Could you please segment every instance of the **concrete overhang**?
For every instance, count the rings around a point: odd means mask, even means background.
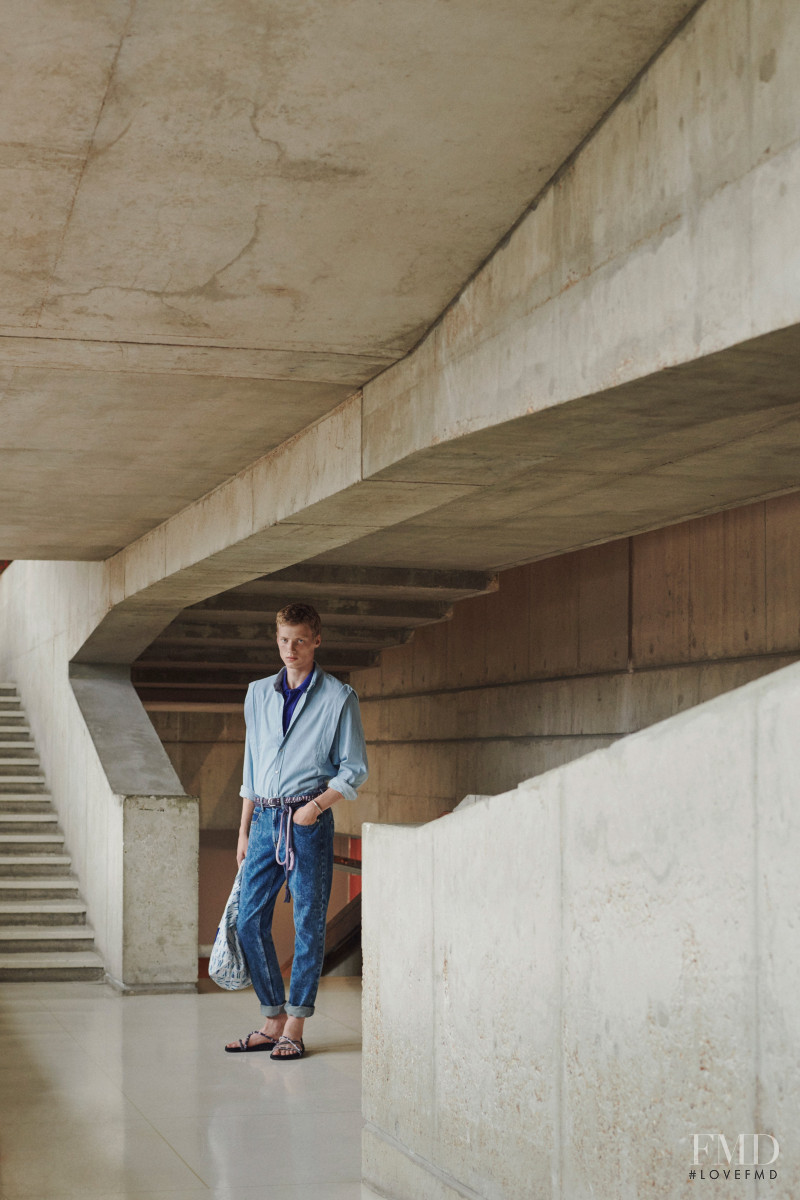
[[[379,5],[363,0],[339,4],[174,3],[68,0],[57,6],[13,5],[0,18],[7,103],[0,117],[0,179],[7,244],[0,262],[0,555],[7,558],[104,559],[162,523],[309,425],[410,350],[542,188],[693,6],[690,0],[587,0],[577,5],[554,5],[549,0]]]
[[[800,173],[800,96],[790,57],[773,54],[775,46],[800,42],[800,11],[756,0],[749,18],[730,24],[726,3],[712,1],[701,7],[415,348],[316,423],[110,560],[103,577],[108,590],[106,614],[76,652],[83,661],[131,662],[189,605],[298,564],[492,571],[786,492],[800,487],[800,241],[800,191],[787,184]],[[740,138],[743,114],[749,114],[750,134]]]

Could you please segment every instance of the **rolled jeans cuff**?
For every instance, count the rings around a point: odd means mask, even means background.
[[[261,1004],[260,1007],[261,1013],[266,1017],[274,1017],[279,1015],[283,1012],[285,1007],[283,1004],[279,1005],[271,1005]]]
[[[298,1006],[287,1003],[285,1006],[285,1010],[288,1016],[299,1018],[306,1018],[314,1014],[315,1009],[314,1005]]]

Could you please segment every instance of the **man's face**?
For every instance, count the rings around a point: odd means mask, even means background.
[[[294,673],[305,675],[309,673],[313,665],[315,649],[321,642],[321,638],[318,634],[315,638],[310,626],[304,625],[279,625],[277,631],[277,642],[282,661]]]

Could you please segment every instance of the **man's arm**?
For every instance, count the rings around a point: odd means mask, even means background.
[[[323,811],[342,799],[342,794],[329,787],[323,793],[312,801],[295,810],[293,821],[301,825],[310,825],[320,816]]]
[[[340,715],[331,755],[332,761],[338,765],[336,776],[329,781],[329,787],[348,800],[356,800],[357,789],[368,777],[366,746],[358,700],[356,693],[351,691],[346,700]]]
[[[341,712],[331,753],[331,761],[338,764],[336,776],[330,780],[326,791],[314,800],[296,810],[294,819],[301,825],[312,824],[320,815],[320,811],[330,807],[344,797],[349,800],[356,799],[356,790],[366,779],[368,773],[366,747],[357,696],[353,691],[348,696]]]
[[[240,866],[246,855],[251,821],[255,805],[256,794],[254,790],[252,744],[250,731],[251,723],[252,683],[248,688],[244,708],[246,729],[243,770],[243,782],[240,792],[243,802],[238,841],[237,846],[237,865]]]
[[[246,855],[248,846],[250,825],[255,805],[254,801],[247,798],[243,798],[242,812],[237,845],[237,865],[240,867]]]

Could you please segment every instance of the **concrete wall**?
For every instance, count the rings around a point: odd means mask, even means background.
[[[14,562],[0,580],[0,675],[17,683],[82,891],[110,979],[128,990],[192,986],[197,970],[197,801],[185,793],[128,680],[126,668],[91,665],[69,668],[70,659],[108,607],[103,565]]]
[[[467,793],[494,794],[536,775],[787,664],[800,655],[800,495],[795,494],[500,573],[499,591],[457,604],[452,621],[420,629],[408,644],[382,652],[380,668],[352,673],[351,682],[360,695],[368,740],[371,774],[350,817],[357,820],[421,821],[450,810]]]
[[[384,1196],[420,1200],[590,1200],[653,1195],[665,1200],[689,1195],[694,1133],[745,1134],[750,1164],[753,1133],[772,1133],[782,1146],[775,1181],[718,1182],[726,1194],[787,1200],[800,1194],[800,1162],[794,1133],[800,1095],[797,920],[800,843],[800,665],[794,665],[465,810],[420,827],[367,825],[364,846],[364,1179]]]
[[[239,828],[242,803],[239,793],[242,781],[245,729],[243,709],[241,705],[234,711],[205,711],[174,708],[147,709],[147,714],[172,764],[186,791],[199,798],[199,818],[201,831],[231,831]]]

